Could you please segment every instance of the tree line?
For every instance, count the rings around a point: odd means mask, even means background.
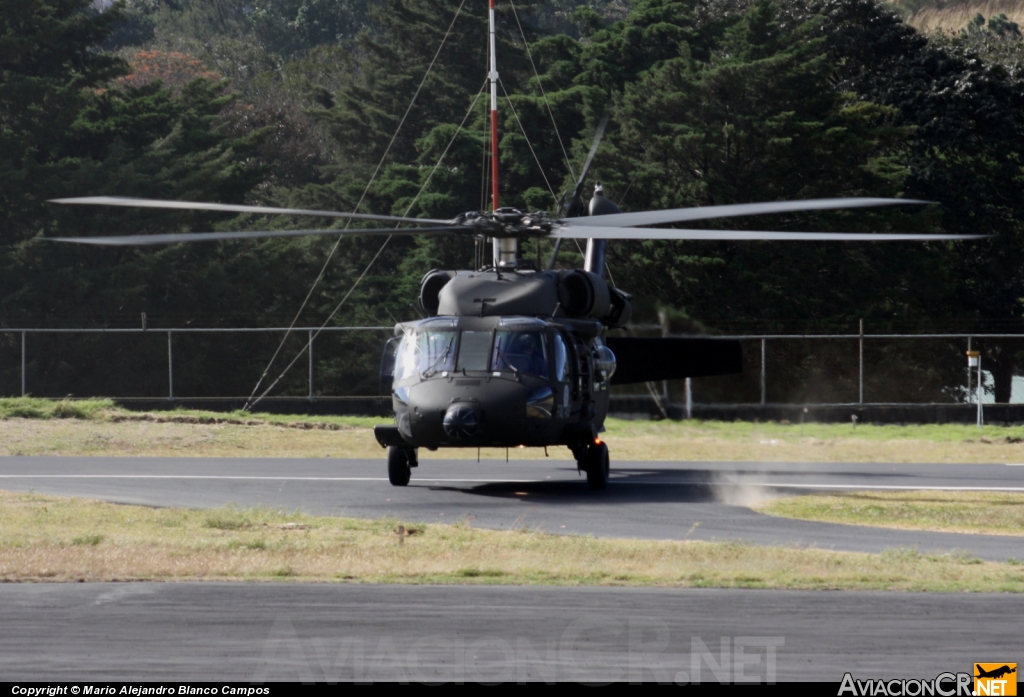
[[[926,38],[874,0],[524,0],[499,3],[502,134],[500,148],[503,205],[552,211],[561,192],[571,187],[603,113],[612,117],[592,175],[625,210],[841,196],[899,196],[938,202],[936,206],[744,218],[715,223],[733,229],[953,232],[991,234],[984,242],[855,244],[616,242],[608,249],[612,281],[638,296],[639,317],[671,314],[677,329],[697,331],[850,331],[863,318],[872,330],[1020,331],[1024,312],[1022,160],[1024,104],[1020,31],[1003,20],[975,22],[962,34]],[[329,237],[100,250],[48,242],[45,237],[308,226],[310,221],[203,213],[84,209],[47,204],[50,198],[106,194],[444,217],[486,207],[487,99],[479,97],[486,73],[486,3],[481,0],[127,0],[104,6],[87,0],[0,0],[0,322],[9,326],[123,326],[146,312],[151,324],[266,325],[288,323],[337,242]],[[414,317],[419,278],[432,267],[465,268],[473,259],[472,240],[394,238],[386,247],[374,237],[341,240],[298,322],[318,325],[369,265],[369,272],[331,322],[367,325]],[[1010,379],[1024,364],[1024,346],[991,341],[984,345],[1000,401],[1008,399]],[[578,266],[580,251],[564,244],[558,263]],[[527,248],[546,260],[550,244]]]

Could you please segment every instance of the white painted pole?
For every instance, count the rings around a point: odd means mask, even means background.
[[[972,372],[970,362],[968,362],[967,373],[967,396],[968,404],[971,403],[973,390],[972,389]],[[972,337],[968,337],[967,342],[967,352],[969,356],[972,351]]]
[[[169,400],[174,400],[173,383],[173,335],[172,331],[167,331],[168,349],[168,372]]]
[[[308,397],[309,401],[313,401],[314,397],[314,366],[313,345],[314,337],[313,330],[308,330]]]
[[[981,357],[979,354],[978,359],[977,402],[977,425],[980,429],[983,425],[982,383],[982,366]]]
[[[864,405],[864,320],[860,318],[859,327],[859,404]]]
[[[760,386],[760,402],[763,407],[766,403],[766,338],[761,338],[761,363]]]

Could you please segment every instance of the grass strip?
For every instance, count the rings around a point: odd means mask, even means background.
[[[372,428],[373,424],[382,423],[384,419],[373,417],[349,416],[316,416],[277,414],[238,410],[226,412],[186,409],[146,412],[133,411],[119,406],[111,399],[76,399],[54,400],[28,397],[18,398],[0,398],[0,420],[15,419],[36,419],[40,420],[69,419],[119,423],[132,421],[158,423],[206,424],[225,424],[252,426],[268,424],[305,429],[341,430],[347,428]]]
[[[750,441],[766,446],[842,439],[876,441],[913,440],[941,443],[1024,444],[1024,425],[988,425],[981,428],[965,424],[878,424],[820,423],[794,424],[787,422],[633,420],[610,418],[606,421],[607,436],[630,438],[674,438]],[[149,412],[137,412],[119,406],[111,399],[69,399],[59,400],[26,397],[22,398],[0,398],[0,419],[72,419],[119,422],[132,421],[175,423],[254,425],[271,424],[296,425],[300,428],[312,428],[328,426],[366,428],[378,423],[390,423],[390,419],[377,417],[306,415],[292,415],[242,411],[222,412],[191,409],[178,409]]]
[[[373,424],[390,422],[386,418],[290,415],[192,410],[135,412],[119,407],[110,400],[51,400],[21,398],[0,400],[0,455],[53,455],[243,457],[381,458],[385,456],[372,435]],[[612,464],[628,460],[812,462],[851,462],[1024,463],[1024,426],[910,425],[799,424],[701,421],[631,421],[609,418],[604,438],[611,447]],[[476,449],[442,449],[434,453],[421,449],[420,459],[477,458]],[[508,453],[511,460],[545,458],[542,448],[513,449]],[[483,449],[481,457],[505,459],[505,449]],[[548,450],[553,458],[570,459],[567,448],[555,447]]]
[[[0,419],[11,419],[15,418],[30,419],[64,419],[69,418],[86,420],[104,418],[107,412],[120,409],[112,400],[106,399],[65,400],[54,400],[25,397],[19,398],[0,398]]]
[[[51,455],[70,456],[372,458],[384,461],[385,453],[376,442],[370,425],[380,419],[364,419],[364,423],[328,423],[303,420],[283,423],[264,421],[231,421],[221,415],[207,419],[159,412],[122,419],[0,419],[0,455]],[[1024,446],[1002,442],[939,442],[911,439],[881,440],[796,438],[787,440],[754,436],[749,438],[717,438],[680,432],[668,424],[664,432],[644,434],[622,429],[611,419],[604,438],[610,445],[613,469],[625,461],[646,461],[869,462],[1024,463]],[[477,450],[444,448],[434,452],[420,449],[421,462],[436,459],[476,459]],[[546,458],[543,448],[512,449],[507,453],[511,461]],[[505,460],[506,449],[483,448],[481,458]],[[553,460],[572,460],[569,451],[562,446],[547,450]]]
[[[827,495],[808,495],[774,500],[758,507],[759,512],[782,517],[824,522],[863,525],[899,529],[1019,536],[1024,536],[1024,494],[1001,492],[908,491],[904,492],[846,492]]]
[[[0,581],[175,581],[179,580],[353,582],[393,583],[707,587],[1024,592],[1024,565],[984,562],[965,554],[932,555],[896,548],[877,555],[726,542],[618,540],[569,535],[554,535],[534,530],[490,530],[473,528],[466,520],[452,525],[424,524],[389,519],[367,520],[314,516],[264,509],[157,509],[27,493],[0,492]]]

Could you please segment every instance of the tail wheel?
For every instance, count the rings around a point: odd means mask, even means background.
[[[605,490],[609,478],[610,468],[610,461],[608,448],[607,444],[602,442],[597,444],[592,444],[588,449],[586,455],[586,465],[587,480],[589,488],[593,490]]]
[[[407,486],[411,477],[411,461],[415,457],[414,453],[406,449],[395,446],[389,446],[388,451],[388,475],[390,483],[395,486]]]

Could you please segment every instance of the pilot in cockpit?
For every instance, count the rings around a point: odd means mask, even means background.
[[[548,372],[547,367],[547,362],[537,340],[539,338],[532,334],[524,334],[519,337],[513,347],[513,353],[520,357],[523,364],[523,372],[532,375],[543,377],[547,377]]]

